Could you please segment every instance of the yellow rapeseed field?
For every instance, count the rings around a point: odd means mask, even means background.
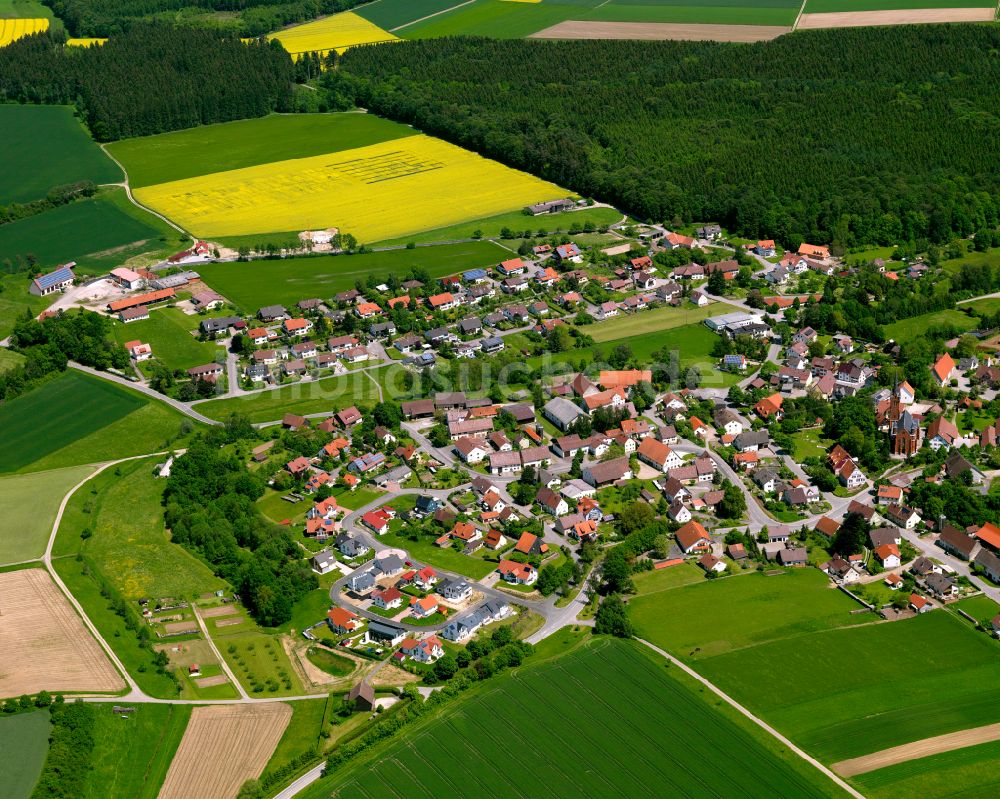
[[[418,135],[320,156],[282,161],[135,189],[136,199],[202,238],[336,227],[355,236],[361,242],[375,242],[519,209],[529,204],[567,196],[567,192],[552,184],[432,137]]]
[[[70,38],[66,41],[67,46],[81,46],[86,47],[95,44],[102,45],[107,42],[107,38],[83,37],[79,38]]]
[[[294,55],[312,51],[324,53],[335,50],[340,54],[350,47],[356,45],[399,40],[395,36],[356,14],[351,12],[345,12],[286,29],[269,35],[268,39],[277,39],[289,53]]]
[[[24,36],[41,31],[47,30],[49,26],[49,20],[45,18],[32,19],[28,18],[17,18],[13,19],[0,19],[0,46],[5,46]]]

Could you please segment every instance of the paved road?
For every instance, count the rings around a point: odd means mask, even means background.
[[[922,539],[914,530],[901,530],[902,537],[918,549],[923,555],[946,564],[955,570],[958,574],[968,577],[973,584],[985,594],[1000,605],[1000,589],[977,576],[972,574],[969,563],[952,555],[936,545],[937,536],[932,535]]]

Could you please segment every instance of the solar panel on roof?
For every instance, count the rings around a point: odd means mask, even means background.
[[[41,289],[45,289],[57,284],[75,279],[73,273],[69,267],[62,267],[52,272],[36,278],[36,282]]]

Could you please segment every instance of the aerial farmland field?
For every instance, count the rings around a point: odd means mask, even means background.
[[[0,672],[0,696],[5,697],[36,693],[40,690],[113,692],[123,687],[123,680],[46,571],[39,569],[23,569],[0,573],[0,607],[4,608],[0,620],[0,649],[4,654],[4,667]]]
[[[356,8],[354,12],[380,27],[390,32],[401,26],[405,26],[415,21],[451,8],[458,4],[462,0],[378,0]]]
[[[806,0],[804,11],[806,14],[825,13],[859,12],[889,10],[955,8],[995,8],[996,4],[988,0]]]
[[[367,44],[396,41],[397,37],[386,31],[364,17],[352,12],[344,12],[321,18],[301,25],[290,27],[269,35],[269,39],[279,41],[293,57],[306,52],[317,52],[324,53],[334,50],[342,52],[350,47]]]
[[[292,305],[301,300],[315,297],[330,298],[335,294],[353,288],[357,280],[366,281],[370,274],[381,280],[392,274],[403,276],[412,268],[423,269],[433,278],[456,274],[468,269],[495,264],[509,256],[509,252],[491,242],[479,241],[460,244],[425,247],[350,255],[326,256],[207,264],[199,267],[199,272],[206,283],[246,312],[255,313],[260,307],[274,303]]]
[[[854,777],[852,781],[869,799],[893,799],[897,797],[911,796],[923,799],[950,799],[995,796],[1000,790],[1000,742],[992,742],[955,750],[901,763]]]
[[[59,207],[0,227],[0,253],[13,260],[20,256],[34,255],[40,268],[52,267],[72,260],[77,263],[77,274],[96,273],[110,269],[139,254],[166,254],[180,249],[187,238],[179,239],[179,233],[154,216],[132,205],[128,200],[123,189],[116,188],[101,192],[98,196]]]
[[[307,157],[357,148],[414,135],[412,128],[370,114],[356,113],[273,115],[259,118],[204,126],[151,136],[128,139],[108,144],[108,150],[123,166],[128,174],[130,185],[135,188],[269,163],[273,161]]]
[[[118,182],[123,179],[121,171],[90,137],[81,123],[75,118],[71,109],[63,106],[32,106],[0,104],[0,130],[4,131],[5,146],[0,149],[0,203],[24,202],[41,198],[54,186],[82,180],[91,180],[97,184]]]
[[[498,678],[403,732],[401,737],[315,784],[303,794],[304,799],[464,795],[483,797],[534,796],[603,796],[780,797],[842,796],[838,788],[804,763],[775,752],[775,744],[742,721],[706,702],[693,683],[635,644],[609,639],[591,640],[567,654],[534,665],[529,661],[513,673]]]
[[[49,20],[45,18],[17,18],[9,19],[0,17],[0,47],[7,45],[25,36],[47,30],[49,26]]]
[[[4,755],[0,760],[0,783],[4,788],[4,794],[7,799],[29,799],[40,774],[48,748],[48,738],[51,727],[48,710],[40,710],[0,718],[0,750]]]
[[[687,0],[611,0],[583,18],[587,20],[622,22],[733,24],[773,26],[792,26],[802,5],[798,0],[716,0],[695,4]]]
[[[231,799],[246,780],[259,776],[275,749],[292,715],[292,708],[283,702],[263,705],[240,705],[197,707],[192,711],[189,723],[165,778],[158,799],[188,799],[194,795],[202,799]]]
[[[563,197],[568,193],[557,186],[438,139],[419,134],[405,138],[338,152],[270,163],[144,187],[133,192],[139,201],[203,238],[334,227],[353,234],[359,242],[371,242],[519,209],[532,203]]]

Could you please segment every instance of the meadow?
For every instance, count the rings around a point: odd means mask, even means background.
[[[0,274],[0,323],[0,338],[6,338],[12,331],[16,321],[27,313],[35,316],[47,307],[52,302],[53,297],[37,297],[30,294],[28,290],[29,280],[27,274]],[[20,357],[13,353],[5,352],[0,360],[0,368],[7,368],[5,361],[11,361],[11,356]]]
[[[364,17],[352,12],[343,12],[283,29],[268,36],[268,40],[277,40],[293,57],[308,52],[318,52],[324,54],[332,50],[341,53],[350,47],[367,44],[396,41],[397,37],[384,30]]]
[[[148,318],[126,324],[115,322],[113,332],[115,339],[122,344],[132,340],[139,340],[152,345],[153,356],[171,369],[185,369],[212,362],[221,349],[215,342],[203,342],[191,335],[192,324],[197,325],[201,318],[197,316],[189,316],[175,306],[154,310]]]
[[[308,788],[303,799],[343,797],[470,795],[492,797],[553,795],[591,797],[629,795],[720,797],[841,796],[838,788],[807,766],[777,752],[773,743],[723,710],[709,705],[690,681],[633,643],[597,638],[566,654],[541,662],[529,660],[523,668],[496,678],[410,728],[392,742],[352,761],[348,766]],[[581,762],[586,764],[586,779],[580,779]],[[459,777],[456,762],[463,764]]]
[[[94,470],[92,466],[77,466],[57,470],[20,475],[11,475],[0,477],[0,507],[5,508],[0,520],[0,563],[14,563],[40,557],[44,552],[56,513],[65,493]]]
[[[119,385],[70,369],[29,392],[0,407],[0,428],[5,431],[7,445],[0,454],[0,473],[18,471],[41,471],[81,464],[98,462],[158,451],[170,437],[177,435],[182,417],[179,412]]]
[[[105,484],[91,506],[88,525],[93,534],[83,542],[78,550],[92,562],[98,564],[106,579],[127,599],[168,596],[187,599],[226,587],[225,582],[213,574],[212,570],[179,545],[172,543],[164,524],[161,500],[165,482],[151,475],[155,459],[133,461],[111,469],[114,480]]]
[[[199,265],[199,273],[207,284],[246,312],[255,313],[260,307],[271,304],[293,305],[303,299],[316,297],[329,299],[340,292],[354,288],[357,281],[365,282],[370,275],[382,281],[394,274],[404,279],[410,269],[423,269],[432,279],[458,273],[464,270],[494,265],[510,253],[491,242],[481,241],[453,245],[444,245],[359,254],[218,263]]]
[[[123,188],[101,191],[98,196],[59,207],[0,227],[0,250],[6,259],[33,254],[42,269],[73,261],[77,262],[76,274],[96,274],[121,264],[129,258],[145,253],[165,255],[182,248],[187,239],[156,217],[132,205],[128,200]]]
[[[418,541],[414,542],[394,532],[388,532],[378,540],[385,546],[405,549],[414,559],[442,569],[455,572],[478,581],[496,569],[496,563],[487,561],[480,557],[467,556],[451,548],[443,548],[435,546],[430,536],[421,537]]]
[[[801,4],[798,0],[751,0],[744,2],[737,0],[716,0],[695,5],[688,0],[654,0],[646,2],[639,0],[611,0],[583,18],[589,20],[615,22],[688,23],[708,24],[790,26],[794,23]]]
[[[901,763],[854,777],[852,781],[869,799],[892,799],[909,796],[925,799],[973,799],[979,797],[996,796],[1000,788],[1000,742],[990,742]]]
[[[992,7],[996,5],[992,0],[806,0],[805,13],[849,12],[866,11],[912,9]]]
[[[538,3],[522,2],[509,2],[505,0],[476,0],[472,4],[459,6],[454,10],[404,28],[400,32],[404,37],[413,39],[434,38],[462,35],[498,38],[523,38],[565,20],[587,18],[589,10],[599,4],[600,0],[581,0],[563,3],[544,0]]]
[[[861,607],[842,593],[831,588],[827,577],[817,570],[801,569],[770,576],[754,572],[719,580],[707,581],[677,589],[669,586],[644,593],[629,599],[629,610],[638,635],[678,656],[698,661],[732,651],[739,651],[765,643],[872,620],[865,616],[851,616],[850,611]]]
[[[92,759],[92,767],[86,776],[85,791],[79,799],[155,799],[190,718],[191,706],[181,705],[139,703],[126,720],[113,713],[111,704],[100,704],[96,712],[94,735],[95,746]]]
[[[886,339],[891,339],[899,341],[906,341],[919,336],[929,329],[934,327],[951,326],[964,332],[975,329],[978,323],[978,318],[966,314],[959,310],[953,309],[946,309],[897,321],[883,328]]]
[[[708,317],[736,310],[732,306],[716,303],[703,307],[698,307],[688,302],[676,308],[669,306],[627,314],[623,314],[587,327],[585,332],[600,343],[622,338],[655,333],[700,322]]]
[[[361,147],[414,135],[412,128],[366,113],[336,113],[332,114],[309,114],[273,115],[252,119],[203,126],[151,136],[122,140],[108,145],[108,151],[125,167],[131,187],[135,188],[284,160],[325,154]]]
[[[334,227],[354,235],[360,243],[396,237],[522,208],[529,204],[565,196],[567,192],[553,184],[438,139],[421,134],[344,151],[269,163],[145,187],[133,192],[138,200],[203,238]]]
[[[280,420],[285,413],[294,413],[304,415],[333,412],[351,405],[372,404],[378,400],[378,388],[369,375],[379,380],[387,370],[402,371],[402,367],[388,366],[366,372],[360,371],[341,376],[294,384],[275,389],[234,397],[205,401],[195,406],[199,412],[211,419],[226,420],[233,412],[245,415],[254,423]]]
[[[43,198],[52,186],[90,179],[96,183],[111,183],[123,180],[122,172],[101,150],[74,116],[71,108],[63,106],[33,106],[0,104],[0,130],[4,131],[5,146],[0,150],[0,203],[23,202]]]
[[[263,696],[302,696],[305,691],[278,637],[255,631],[243,631],[227,635],[224,628],[211,633],[217,647],[236,676],[250,695],[259,698]]]
[[[574,223],[583,226],[589,223],[598,228],[622,221],[623,215],[615,209],[604,207],[590,207],[579,210],[534,216],[524,213],[523,209],[422,232],[417,234],[374,243],[379,246],[404,245],[412,241],[417,244],[468,238],[473,238],[478,232],[480,238],[498,238],[505,227],[519,234],[529,230],[536,234],[544,230],[540,238],[560,232],[567,232]]]
[[[0,780],[6,799],[29,799],[41,772],[48,749],[48,738],[51,726],[49,713],[44,709],[0,718],[0,750],[4,755],[0,760]]]
[[[328,703],[325,699],[296,701],[289,703],[292,709],[292,717],[265,769],[264,774],[280,769],[304,752],[314,752],[321,744],[320,732],[322,731]]]
[[[354,12],[380,27],[391,32],[398,27],[407,25],[417,20],[448,9],[456,5],[460,0],[378,0],[357,8]]]
[[[698,661],[697,670],[820,759],[835,762],[933,736],[995,722],[1000,715],[1000,664],[995,643],[950,613],[936,611],[920,617],[796,635]],[[732,613],[734,626],[748,621],[750,613]]]
[[[0,372],[7,370],[19,365],[23,364],[25,360],[24,356],[17,352],[4,348],[0,348]]]

